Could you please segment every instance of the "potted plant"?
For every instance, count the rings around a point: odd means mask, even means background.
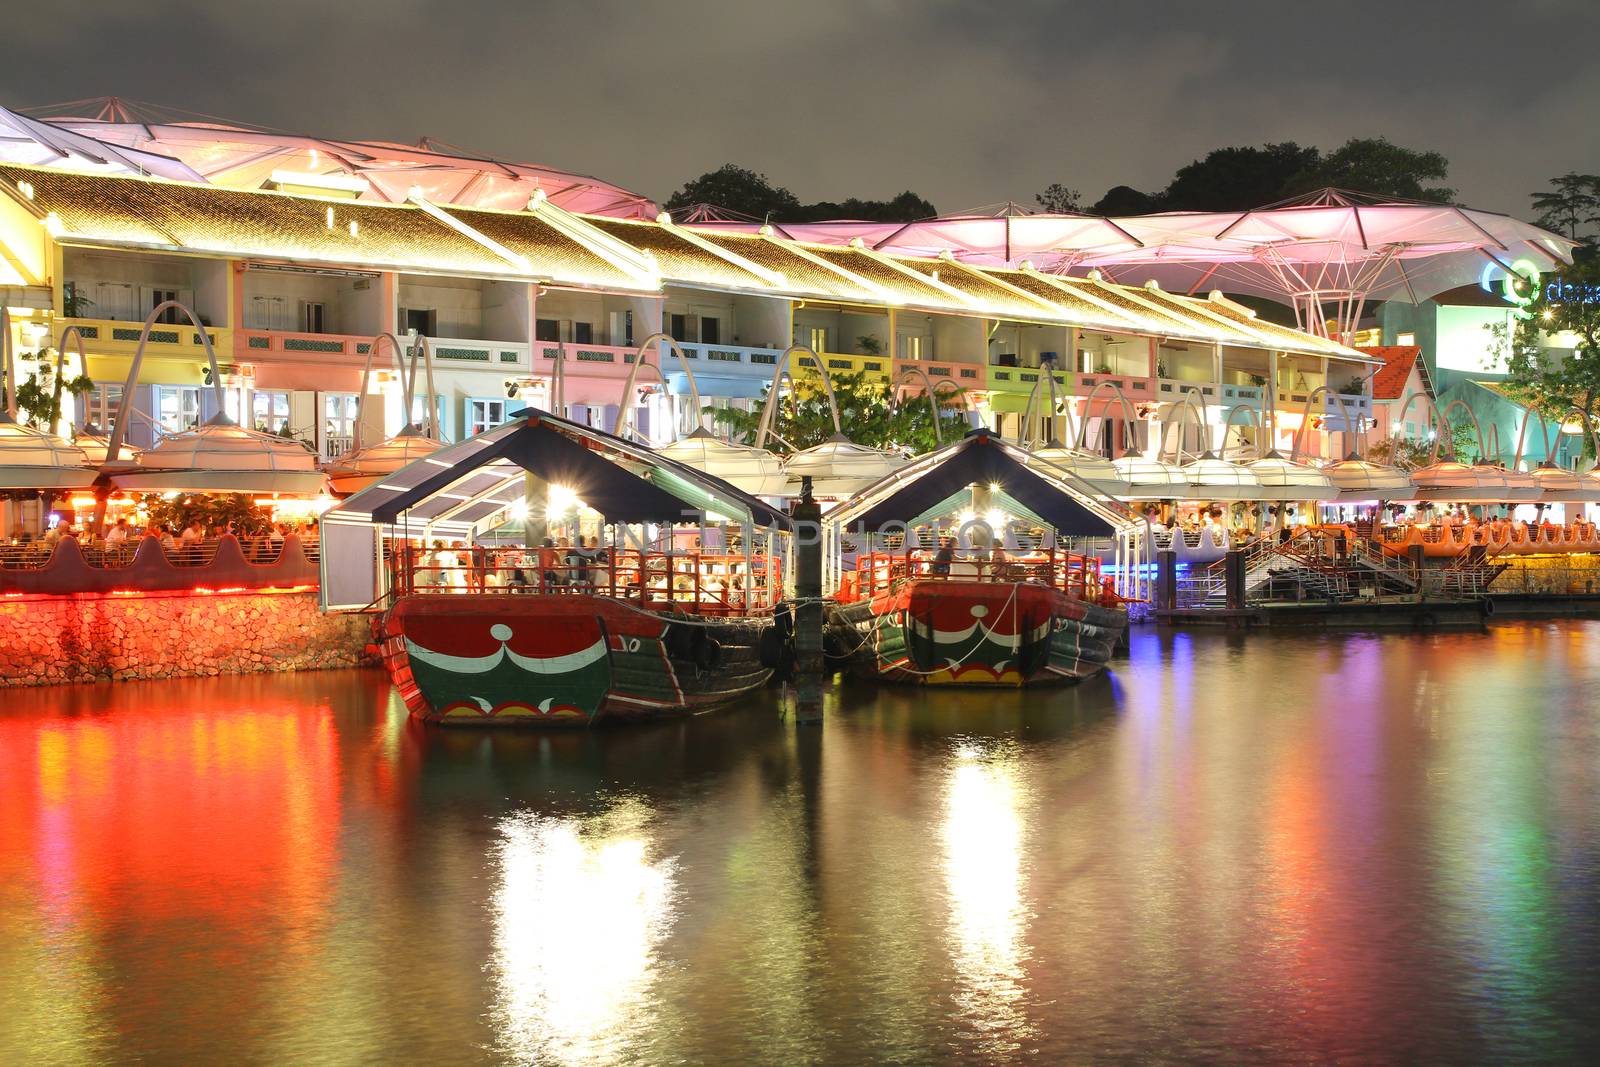
[[[857,336],[856,342],[858,350],[862,354],[873,356],[882,355],[882,342],[874,335]]]

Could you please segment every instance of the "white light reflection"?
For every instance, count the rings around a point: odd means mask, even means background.
[[[601,816],[563,819],[526,812],[503,820],[498,855],[501,879],[492,900],[495,925],[492,967],[496,988],[496,1019],[503,1047],[523,1062],[602,1064],[638,1057],[637,1043],[648,1038],[654,1013],[651,991],[657,976],[656,950],[671,925],[675,887],[674,863],[670,858],[651,861],[646,808],[636,802],[627,802]]]
[[[1022,857],[1023,837],[1018,759],[1014,746],[981,747],[965,743],[956,750],[946,783],[946,809],[942,826],[945,878],[951,913],[953,963],[963,988],[955,996],[969,1024],[979,1033],[986,1053],[1012,1049],[1030,1029],[1023,1011],[1025,948],[1022,941],[1024,923]]]

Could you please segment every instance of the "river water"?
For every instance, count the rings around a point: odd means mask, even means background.
[[[378,671],[266,676],[6,692],[0,702],[0,1064],[942,1063],[1129,1061],[1292,1062],[1561,1062],[1600,1047],[1600,624],[1538,623],[1435,636],[1138,635],[1112,676],[1069,690],[1007,694],[853,688],[833,701],[822,727],[797,728],[768,696],[738,710],[660,726],[552,736],[437,731],[410,722]]]

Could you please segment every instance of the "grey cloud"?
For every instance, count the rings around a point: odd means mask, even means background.
[[[1479,206],[1526,213],[1528,192],[1566,169],[1600,169],[1600,127],[1592,113],[1600,92],[1600,5],[1572,0],[1431,3],[1364,0],[1316,5],[1213,0],[1205,4],[876,0],[495,3],[356,0],[226,4],[155,0],[132,6],[61,0],[48,17],[15,24],[11,55],[28,59],[0,68],[0,103],[17,106],[111,93],[311,133],[407,140],[426,134],[474,148],[592,173],[662,198],[685,179],[730,159],[758,168],[807,198],[888,195],[910,186],[948,210],[1030,195],[1057,179],[1095,196],[1114,182],[1156,187],[1178,166],[1214,146],[1290,139],[1330,146],[1348,137],[1375,134],[1445,152],[1464,199]]]

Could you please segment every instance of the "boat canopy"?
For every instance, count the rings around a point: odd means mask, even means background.
[[[501,523],[514,505],[527,503],[527,475],[569,489],[588,507],[617,524],[678,523],[703,513],[752,525],[789,530],[789,517],[722,480],[621,438],[535,409],[516,412],[510,422],[419,459],[341,502],[322,516],[322,599],[325,610],[359,609],[376,601],[385,587],[380,546],[386,527],[390,536],[468,539]]]
[[[571,489],[587,506],[617,524],[682,522],[688,510],[704,510],[727,518],[787,528],[787,517],[720,479],[613,436],[537,410],[527,410],[502,426],[421,458],[343,502],[326,514],[326,520],[430,527],[444,536],[461,536],[525,497],[525,473]]]
[[[1103,500],[1098,488],[1061,470],[1036,464],[1030,468],[1027,452],[994,436],[986,429],[977,429],[955,442],[922,457],[877,482],[829,516],[847,530],[869,530],[892,523],[913,521],[972,485],[986,485],[1049,524],[1061,535],[1076,537],[1112,537],[1132,527],[1138,520],[1122,506]]]

